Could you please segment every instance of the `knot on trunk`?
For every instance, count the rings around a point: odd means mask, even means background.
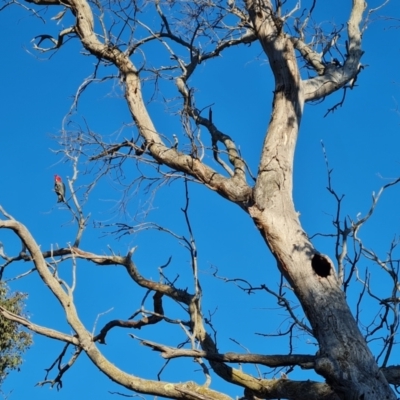
[[[323,376],[328,381],[332,381],[332,377],[334,377],[338,368],[335,362],[328,356],[318,356],[315,361],[315,371],[319,374]]]

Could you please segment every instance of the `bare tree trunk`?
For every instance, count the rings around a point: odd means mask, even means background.
[[[279,29],[276,23],[265,10],[258,9],[255,3],[248,1],[248,7],[259,37],[268,58],[275,77],[275,88],[272,115],[262,152],[257,181],[254,190],[255,204],[249,208],[249,212],[275,258],[282,273],[292,286],[303,307],[320,347],[315,370],[324,377],[338,395],[345,399],[358,399],[371,400],[396,398],[378,367],[366,343],[359,330],[346,301],[332,263],[327,257],[318,253],[309,240],[302,228],[295,210],[292,195],[293,158],[301,119],[304,101],[303,88],[292,44]]]

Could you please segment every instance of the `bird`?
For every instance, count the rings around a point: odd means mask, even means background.
[[[65,202],[65,185],[62,181],[61,177],[60,176],[56,174],[57,175],[54,175],[55,182],[54,186],[54,190],[58,197],[58,203],[63,202]]]

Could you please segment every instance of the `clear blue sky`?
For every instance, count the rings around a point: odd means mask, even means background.
[[[62,26],[43,24],[15,6],[0,12],[2,58],[0,102],[2,107],[0,126],[0,204],[14,217],[27,225],[44,251],[56,245],[62,247],[73,241],[76,228],[64,207],[56,204],[52,177],[56,172],[66,180],[72,173],[71,166],[52,150],[60,149],[53,137],[59,133],[63,117],[68,111],[77,87],[92,71],[95,60],[82,55],[78,41],[73,39],[49,60],[32,49],[31,39],[38,34],[58,31]],[[326,191],[327,179],[321,144],[323,139],[333,173],[333,184],[337,191],[345,194],[344,213],[354,219],[368,210],[372,192],[400,174],[400,116],[397,112],[400,101],[400,29],[389,28],[397,22],[377,21],[365,33],[363,62],[366,66],[358,80],[358,86],[348,93],[344,106],[324,119],[325,112],[340,99],[342,92],[317,105],[306,105],[296,154],[294,199],[304,227],[309,235],[319,232],[332,232],[332,216],[335,212],[335,203]],[[199,186],[191,185],[191,216],[199,254],[201,283],[204,291],[204,313],[214,313],[213,324],[218,333],[218,344],[221,351],[244,351],[231,338],[256,353],[275,354],[288,352],[286,341],[278,338],[267,339],[254,333],[273,333],[288,326],[274,300],[261,293],[249,296],[236,288],[212,277],[212,266],[218,267],[220,275],[229,278],[241,277],[256,285],[264,283],[276,290],[279,279],[275,263],[250,219],[236,206]],[[273,86],[268,65],[259,47],[253,45],[239,50],[231,50],[200,68],[194,79],[198,82],[197,104],[199,108],[213,104],[214,121],[221,130],[233,137],[255,172],[261,144],[269,120]],[[125,254],[132,246],[139,245],[134,258],[143,275],[157,280],[159,267],[172,255],[173,259],[167,275],[172,279],[179,273],[178,285],[191,289],[189,256],[180,245],[161,233],[149,232],[124,237],[119,240],[93,228],[93,222],[113,223],[123,219],[114,212],[122,193],[105,177],[92,193],[83,211],[91,214],[89,226],[82,241],[82,249],[107,254],[109,245],[117,253]],[[116,398],[107,391],[129,393],[101,375],[84,355],[65,376],[63,390],[35,387],[61,350],[62,344],[36,335],[19,373],[13,372],[4,386],[5,393],[13,392],[11,399],[55,399]],[[78,268],[78,286],[75,296],[79,314],[89,330],[95,330],[111,319],[126,319],[139,308],[143,295],[120,267],[99,267],[80,261]],[[105,136],[117,133],[123,123],[131,123],[117,82],[94,86],[84,94],[78,110],[77,121],[83,125],[83,115],[92,130]],[[108,335],[108,344],[100,349],[125,371],[154,380],[164,360],[128,337],[128,330],[115,330]],[[400,186],[389,190],[383,197],[374,217],[361,232],[366,243],[384,259],[393,236],[399,234],[400,216],[398,204]],[[59,306],[36,276],[10,282],[12,289],[29,293],[27,311],[33,322],[71,333]],[[180,208],[184,206],[182,181],[160,188],[154,200],[147,220],[161,223],[181,234],[187,234]],[[162,375],[162,380],[183,381],[190,378],[202,384],[203,376],[196,364],[188,360],[171,362]],[[164,324],[132,332],[140,337],[175,345],[186,339],[180,328],[171,328]],[[346,23],[347,2],[341,1],[339,6],[318,5],[316,18],[324,22]],[[179,128],[175,120],[162,114],[164,106],[159,99],[150,105],[158,130],[170,134]],[[316,346],[301,333],[295,341],[295,352],[315,354]],[[363,261],[360,269],[368,266],[377,278],[372,281],[375,290],[385,293],[385,279],[371,262]],[[0,237],[9,255],[19,252],[19,244],[10,233],[0,231]],[[128,204],[128,211],[131,216],[146,209],[146,197],[142,193]],[[227,387],[214,376],[212,386],[237,397],[242,394],[241,388]],[[165,311],[170,318],[185,318],[185,313],[166,300]],[[381,13],[400,18],[400,6],[393,0]],[[316,243],[319,250],[333,256],[333,243],[317,239]],[[19,264],[7,271],[6,278],[29,269],[30,265]],[[294,379],[314,378],[307,373],[297,371],[289,376]],[[399,351],[393,353],[390,364],[400,364]],[[135,171],[127,162],[127,182]],[[126,128],[119,138],[132,136],[131,128]],[[82,174],[79,183],[86,183],[91,178]],[[256,374],[254,367],[246,365],[245,370]],[[54,15],[59,11],[48,9],[47,15]],[[368,6],[375,7],[380,3],[372,0]],[[203,132],[204,142],[209,144],[209,137]],[[355,297],[361,286],[354,284]],[[371,315],[365,310],[365,322]]]

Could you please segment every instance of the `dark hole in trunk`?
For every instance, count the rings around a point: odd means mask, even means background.
[[[314,255],[311,262],[312,263],[312,267],[316,274],[320,276],[321,277],[326,277],[330,275],[331,266],[328,260],[323,256],[319,254],[314,254]]]

